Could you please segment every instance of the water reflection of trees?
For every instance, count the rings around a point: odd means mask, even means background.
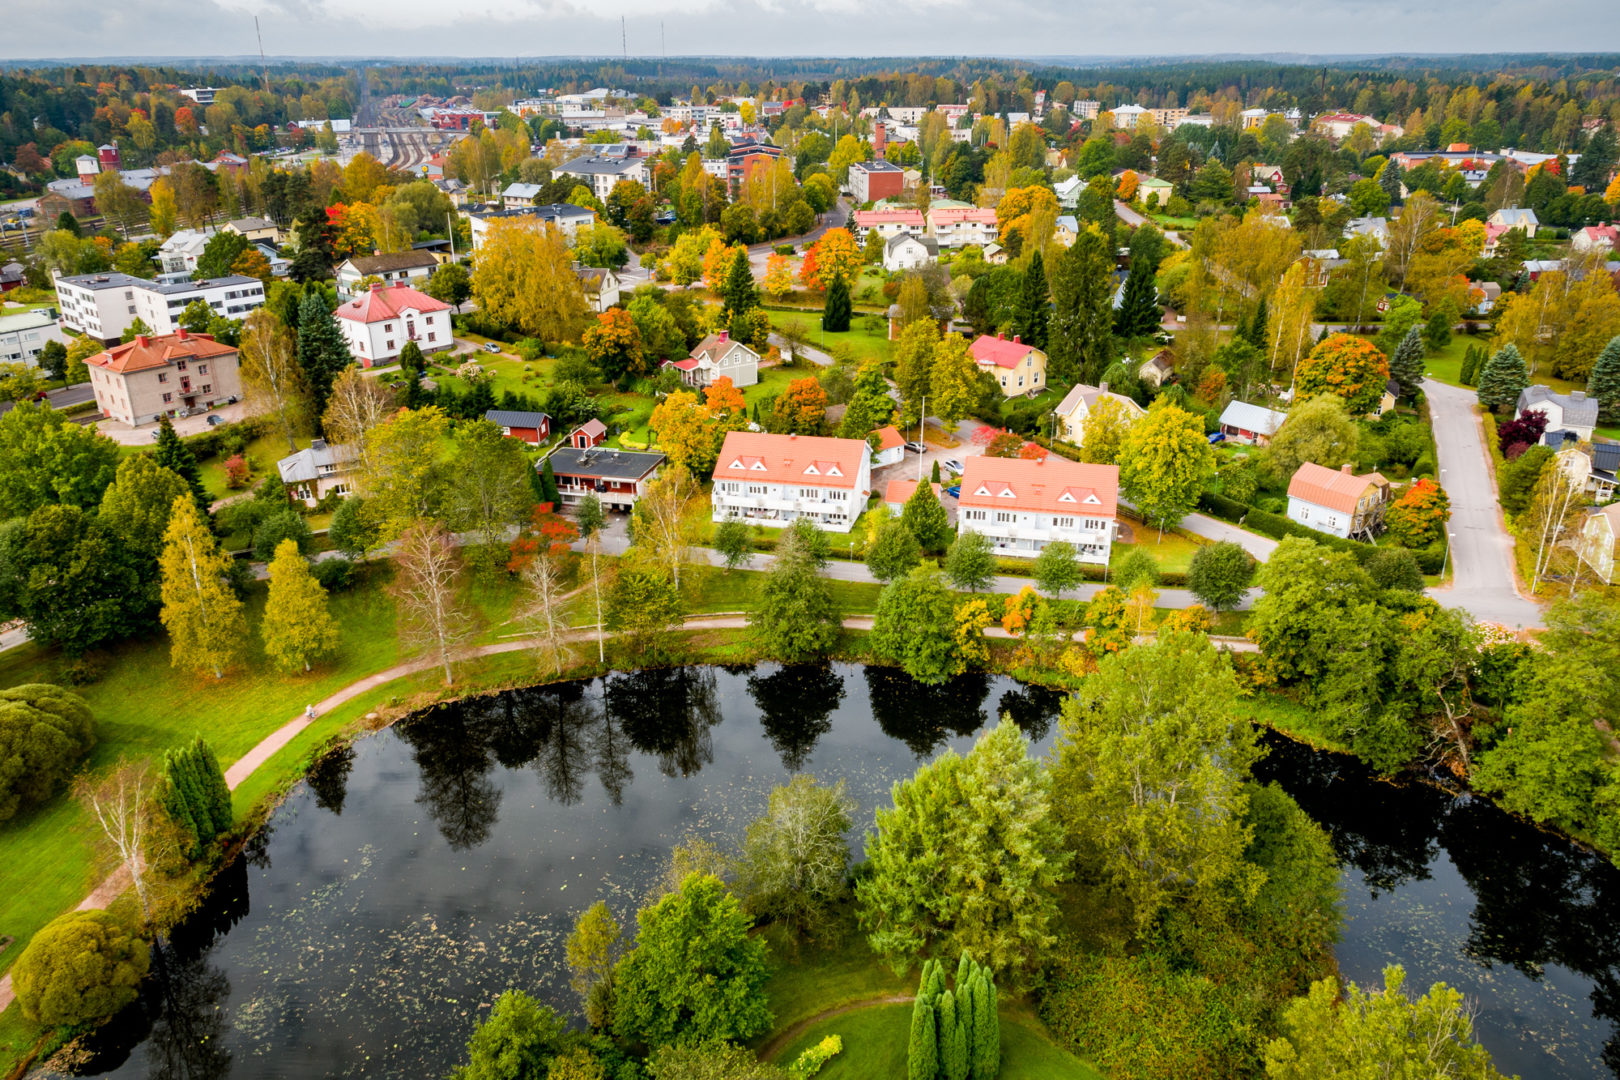
[[[316,798],[317,806],[328,810],[337,815],[341,815],[346,795],[346,786],[355,756],[352,746],[345,744],[333,748],[316,761],[307,774],[306,779]]]
[[[149,1080],[214,1080],[230,1073],[232,1058],[226,1047],[227,1011],[224,1007],[230,993],[230,983],[224,971],[209,962],[207,953],[186,957],[175,954],[173,950],[158,950],[154,957],[154,979],[161,1006],[145,1045]]]
[[[1063,691],[1037,685],[1031,684],[1018,686],[1003,693],[998,702],[996,717],[1009,716],[1031,742],[1039,742],[1046,737],[1052,724],[1060,714],[1060,707],[1067,694]]]
[[[765,675],[756,670],[747,680],[748,693],[760,711],[761,725],[788,771],[797,772],[803,768],[819,739],[832,728],[832,715],[846,694],[842,675],[828,665],[783,665]]]
[[[972,734],[987,722],[983,705],[989,693],[990,677],[982,672],[970,672],[933,687],[920,683],[898,669],[868,666],[864,671],[873,716],[886,734],[905,743],[919,757],[928,757],[951,737]]]
[[[492,714],[498,712],[499,696],[439,706],[399,726],[399,735],[411,748],[422,781],[416,802],[424,806],[452,850],[466,850],[486,841],[498,816],[501,792],[489,776],[494,764],[492,740],[503,725]]]
[[[723,720],[714,668],[694,667],[647,670],[613,674],[607,678],[605,693],[606,712],[618,720],[634,747],[657,758],[660,771],[667,776],[690,776],[713,761],[712,729]]]

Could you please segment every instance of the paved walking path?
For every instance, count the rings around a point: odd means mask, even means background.
[[[915,1000],[915,995],[888,995],[846,1003],[826,1010],[796,1022],[769,1040],[757,1054],[762,1061],[770,1061],[788,1045],[812,1026],[825,1020],[859,1010],[887,1005],[909,1003]]]

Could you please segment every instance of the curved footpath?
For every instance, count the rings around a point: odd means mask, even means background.
[[[830,1008],[796,1022],[769,1040],[758,1052],[758,1058],[769,1062],[813,1025],[835,1017],[857,1011],[887,1005],[912,1003],[916,995],[890,995],[850,1002]]]

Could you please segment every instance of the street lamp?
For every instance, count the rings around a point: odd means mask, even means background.
[[[1449,550],[1455,537],[1455,533],[1448,530],[1447,537],[1443,559],[1442,571],[1440,577],[1441,583],[1443,583],[1446,575],[1447,568],[1449,564]]]

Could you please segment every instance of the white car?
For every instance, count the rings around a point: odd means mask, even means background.
[[[960,460],[954,459],[949,459],[941,462],[941,467],[945,470],[959,475],[965,472],[965,465]]]

